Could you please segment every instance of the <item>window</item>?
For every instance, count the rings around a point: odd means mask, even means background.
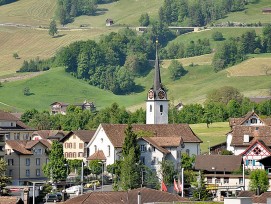
[[[212,183],[212,177],[207,177],[207,183]]]
[[[94,149],[96,153],[97,150],[97,145],[94,145]]]
[[[271,174],[271,168],[268,168],[268,174]]]
[[[10,166],[14,165],[14,160],[12,159],[8,159],[8,166]]]
[[[150,112],[152,112],[152,105],[150,105]]]
[[[30,158],[26,158],[26,166],[30,166]]]
[[[248,159],[247,161],[246,159],[246,166],[254,166],[255,164],[255,160]]]
[[[83,157],[83,152],[78,152],[78,157]]]
[[[36,169],[36,176],[40,176],[40,169]]]
[[[239,178],[239,184],[243,184],[243,178]]]
[[[20,133],[14,133],[14,139],[16,140],[20,140]]]
[[[68,158],[68,153],[66,151],[64,155],[65,155],[65,158]]]
[[[8,173],[8,176],[13,176],[13,170],[10,169]]]
[[[35,155],[41,155],[42,153],[42,149],[38,148],[40,149],[35,149],[34,152]]]
[[[218,183],[220,183],[220,178],[216,178],[215,182]]]
[[[224,184],[228,184],[229,182],[229,178],[227,177],[225,178],[224,179]]]
[[[76,143],[74,141],[73,145],[73,149],[76,149]]]
[[[79,143],[79,149],[83,149],[84,147],[84,143]]]
[[[151,162],[151,165],[156,165],[157,163],[157,158],[155,157],[154,156]]]
[[[46,158],[46,164],[50,163],[49,162],[49,158]]]
[[[140,145],[140,150],[141,152],[145,152],[146,150],[146,145]]]
[[[36,158],[36,165],[39,166],[40,164],[40,158]]]
[[[261,149],[259,147],[255,147],[253,150],[253,151],[255,155],[259,155],[261,153]]]
[[[5,135],[6,140],[10,140],[10,134],[8,133],[6,134]]]
[[[140,160],[142,164],[145,164],[145,157],[141,156],[140,155]]]
[[[24,140],[28,140],[29,138],[29,133],[25,133],[23,137]]]
[[[110,145],[107,146],[108,152],[108,158],[110,155]]]
[[[73,152],[73,158],[76,158],[76,154],[77,153]]]
[[[163,111],[163,105],[160,105],[160,113],[164,112]]]
[[[28,168],[26,171],[26,177],[29,177],[30,175],[30,170]]]
[[[257,119],[255,118],[251,118],[250,122],[251,120],[251,124],[256,124],[257,123]]]
[[[76,135],[73,135],[73,139],[76,139]]]
[[[186,153],[189,157],[190,155],[190,150],[188,149],[186,149]]]
[[[101,143],[103,143],[103,138],[101,138]]]

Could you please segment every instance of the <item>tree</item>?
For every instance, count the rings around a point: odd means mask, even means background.
[[[125,190],[137,188],[140,186],[140,171],[138,163],[137,155],[136,155],[134,147],[131,147],[128,154],[124,156],[124,159],[122,163],[121,164],[121,186],[123,190]]]
[[[192,184],[196,187],[196,189],[193,193],[193,197],[197,200],[204,200],[202,201],[208,200],[211,196],[209,192],[206,188],[205,182],[205,178],[202,172],[199,172],[199,175],[197,177],[197,181]]]
[[[214,33],[213,31],[212,37],[214,41],[220,41],[224,40],[223,34],[221,32],[217,31],[215,31]]]
[[[102,165],[103,165],[101,161],[99,160],[91,160],[89,163],[89,168],[91,173],[96,175],[97,177],[97,175],[102,173]]]
[[[181,167],[185,169],[183,170],[188,170],[192,169],[195,162],[195,155],[192,155],[191,157],[187,154],[186,153],[182,153],[181,158]]]
[[[17,52],[15,53],[13,53],[13,57],[16,59],[19,59],[19,56]]]
[[[238,89],[235,88],[230,86],[226,86],[213,90],[209,93],[207,95],[205,103],[214,102],[220,102],[226,105],[227,105],[229,101],[233,99],[237,101],[235,102],[241,103],[243,98],[243,96]]]
[[[162,160],[164,161],[160,162],[161,167],[160,170],[161,168],[161,173],[163,180],[165,183],[166,184],[172,184],[173,182],[173,178],[176,174],[176,172],[174,168],[174,163],[172,161],[168,160]]]
[[[30,109],[32,110],[28,110],[24,112],[21,116],[21,118],[22,122],[27,123],[32,119],[33,119],[34,116],[39,113],[36,109]]]
[[[49,29],[49,35],[53,36],[54,38],[54,35],[58,33],[57,24],[56,26],[56,22],[57,21],[53,20],[50,22]]]
[[[29,87],[25,87],[23,90],[23,94],[26,96],[28,96],[32,93],[30,93],[30,88]]]
[[[142,13],[139,19],[140,26],[148,26],[150,22],[150,19],[148,13],[144,13],[143,15]]]
[[[133,132],[131,123],[130,125],[129,123],[127,127],[125,130],[125,138],[122,150],[122,153],[123,157],[129,156],[128,155],[129,153],[131,148],[134,148],[134,152],[136,161],[139,162],[140,154],[140,150],[139,146],[137,142],[137,134]]]
[[[57,141],[53,141],[49,155],[49,162],[43,166],[43,170],[45,175],[54,183],[67,178],[67,167],[64,165],[68,163],[64,157],[63,150],[63,145],[61,144]]]
[[[257,170],[253,170],[250,175],[250,180],[249,184],[250,190],[257,191],[258,189],[260,194],[261,193],[266,192],[269,187],[269,181],[268,176],[265,170],[261,169],[255,169]]]
[[[6,176],[6,174],[7,162],[3,159],[1,157],[0,162],[0,195],[4,194],[3,193],[3,189],[6,185],[11,183],[11,178]]]
[[[181,63],[176,60],[172,60],[170,65],[169,67],[170,75],[171,79],[176,80],[178,79],[186,73],[186,71],[183,67]]]

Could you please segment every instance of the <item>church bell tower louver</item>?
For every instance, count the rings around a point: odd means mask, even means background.
[[[148,92],[146,103],[146,124],[168,124],[168,104],[167,95],[165,90],[162,85],[161,79],[159,62],[158,53],[158,40],[156,40],[156,55],[155,64],[154,77],[154,81],[153,86]]]

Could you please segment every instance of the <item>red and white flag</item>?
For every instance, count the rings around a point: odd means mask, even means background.
[[[179,190],[176,180],[174,178],[174,189],[178,194]]]
[[[180,193],[182,190],[182,184],[179,178],[178,181],[178,188]]]
[[[164,182],[163,183],[163,179],[161,185],[161,190],[167,192],[167,188]]]

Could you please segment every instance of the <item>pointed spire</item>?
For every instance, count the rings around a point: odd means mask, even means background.
[[[159,64],[158,51],[158,38],[156,41],[156,52],[155,67],[154,81],[154,85],[153,89],[156,91],[160,89],[161,87],[161,83],[160,68]]]

